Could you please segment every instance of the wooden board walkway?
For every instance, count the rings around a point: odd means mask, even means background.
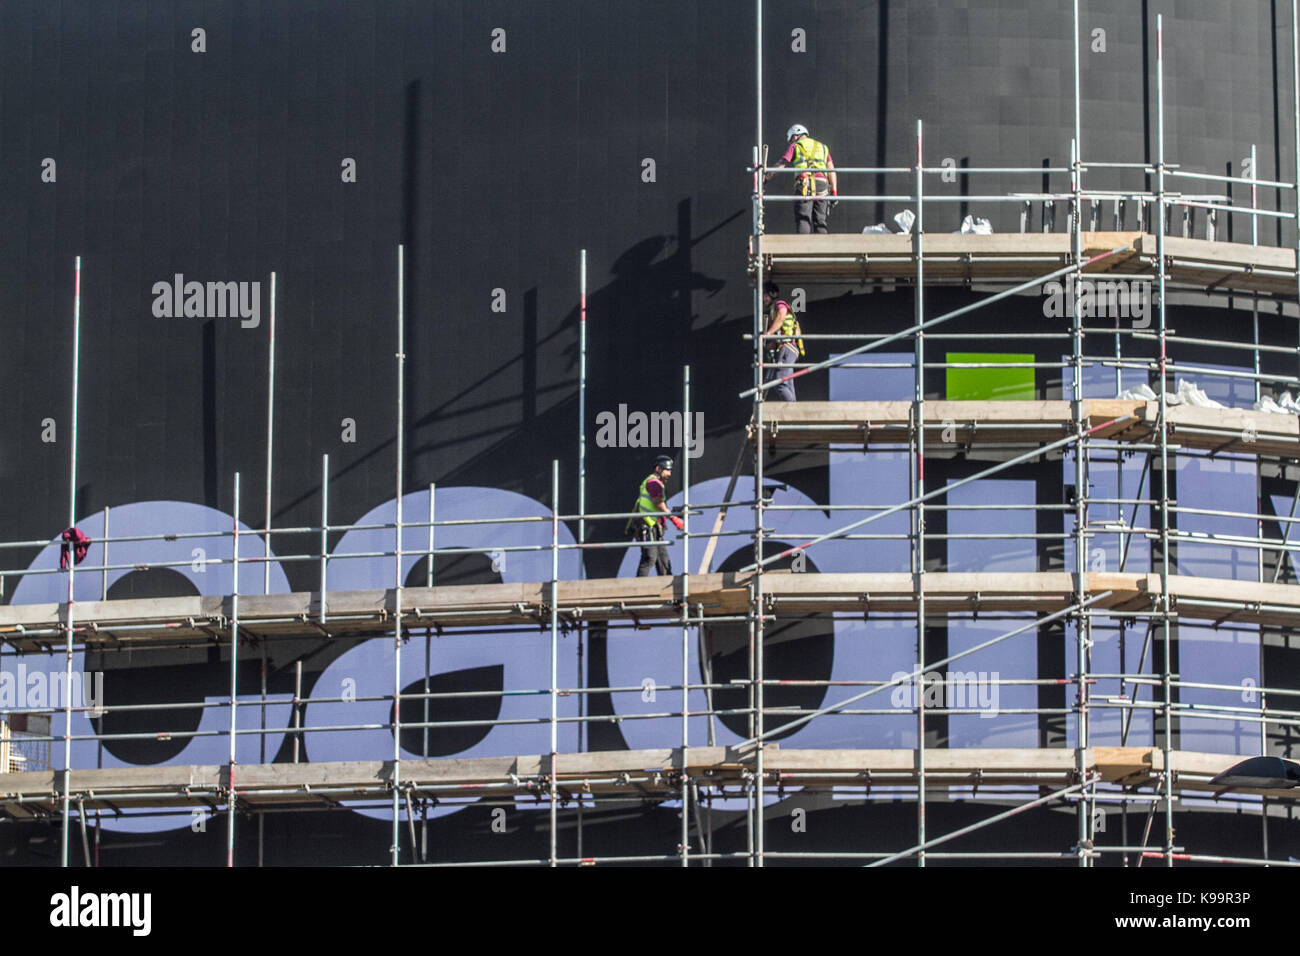
[[[679,789],[683,769],[699,786],[740,791],[756,768],[755,752],[719,747],[691,747],[683,760],[681,748],[559,754],[555,766],[559,793],[568,801],[578,792],[631,799],[670,799]],[[384,800],[392,797],[392,761],[365,761],[239,765],[236,774],[236,799],[245,809],[334,807],[347,800]],[[110,813],[125,809],[203,807],[214,810],[226,805],[230,773],[227,765],[162,765],[72,771],[73,805]],[[400,765],[399,786],[414,797],[466,798],[546,795],[549,791],[550,757],[546,755],[405,760]],[[952,787],[1009,785],[1061,787],[1077,782],[1077,753],[1067,748],[926,748],[927,791]],[[916,786],[917,751],[909,749],[786,749],[771,743],[764,747],[764,775],[767,786]],[[0,773],[0,813],[13,818],[50,818],[62,812],[62,772]],[[1083,765],[1104,783],[1148,788],[1159,780],[1165,757],[1159,748],[1098,746],[1084,751]],[[1235,755],[1172,751],[1171,760],[1177,791],[1216,792],[1209,779],[1244,758]],[[1294,800],[1296,790],[1237,789],[1233,791]]]
[[[75,646],[108,649],[229,643],[233,606],[228,595],[78,602],[74,613]],[[394,590],[329,592],[327,619],[320,621],[318,591],[240,597],[239,631],[248,638],[391,634],[396,619]],[[762,574],[760,597],[770,611],[784,615],[839,612],[865,616],[916,612],[918,582],[907,572],[797,574],[778,570]],[[402,627],[409,629],[473,625],[540,628],[549,626],[549,582],[402,589]],[[975,573],[927,572],[922,583],[929,613],[1054,612],[1069,606],[1075,598],[1074,576],[1064,572]],[[1174,614],[1199,621],[1300,625],[1300,586],[1174,575],[1168,581]],[[617,578],[559,582],[559,617],[565,628],[581,621],[622,621],[648,625],[673,622],[681,617],[682,576],[671,578]],[[0,605],[0,640],[19,651],[36,652],[63,648],[64,604]],[[1085,574],[1085,595],[1108,594],[1094,606],[1099,610],[1154,612],[1162,596],[1160,576],[1146,573]],[[690,603],[707,617],[742,616],[748,612],[751,575],[730,572],[689,576]]]
[[[951,454],[977,444],[1010,444],[1028,446],[1050,443],[1075,434],[1073,402],[1048,399],[1044,401],[927,401],[924,406],[927,455]],[[906,401],[844,402],[767,402],[763,408],[763,435],[776,446],[847,445],[863,448],[909,443],[914,403]],[[1300,458],[1300,416],[1232,408],[1216,409],[1179,405],[1167,408],[1168,443],[1181,449],[1272,457]],[[1120,442],[1158,442],[1159,402],[1110,399],[1084,399],[1081,410],[1084,427],[1102,426],[1091,437]]]
[[[820,281],[865,284],[881,280],[913,281],[916,273],[912,236],[856,233],[815,235],[765,234],[760,241],[764,275],[777,281]],[[1064,233],[1009,233],[988,235],[929,233],[924,236],[924,274],[927,281],[1027,280],[1056,270],[1073,262],[1072,237]],[[1172,281],[1192,286],[1295,295],[1297,290],[1295,249],[1166,236],[1167,273]],[[1152,275],[1155,270],[1157,240],[1153,234],[1130,232],[1085,232],[1082,236],[1084,260],[1097,259],[1084,268],[1090,274]],[[749,237],[751,270],[755,262],[753,236]],[[1095,259],[1118,248],[1123,251]]]

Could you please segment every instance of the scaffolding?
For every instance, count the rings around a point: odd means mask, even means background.
[[[16,826],[60,820],[62,865],[74,864],[73,827],[79,828],[85,865],[97,862],[102,815],[225,813],[227,866],[236,865],[236,837],[254,820],[260,864],[267,814],[385,810],[390,865],[475,866],[488,859],[452,859],[427,840],[431,810],[531,802],[546,814],[546,854],[489,861],[495,865],[858,863],[927,865],[927,861],[1196,862],[1293,864],[1269,854],[1268,817],[1295,800],[1290,789],[1223,788],[1214,778],[1249,753],[1206,753],[1174,746],[1185,720],[1258,727],[1259,754],[1300,725],[1299,688],[1265,685],[1264,628],[1290,635],[1300,623],[1300,588],[1280,582],[1300,499],[1300,417],[1250,409],[1218,409],[1171,403],[1171,376],[1194,375],[1248,383],[1255,401],[1269,382],[1300,388],[1300,369],[1283,369],[1296,354],[1259,306],[1274,305],[1279,328],[1300,296],[1297,249],[1258,245],[1260,216],[1295,223],[1296,212],[1259,206],[1260,187],[1298,196],[1300,183],[1193,172],[1165,162],[1163,20],[1156,17],[1156,161],[1147,165],[1085,162],[1079,107],[1079,9],[1074,3],[1074,130],[1068,167],[962,168],[962,176],[1069,175],[1070,191],[950,196],[926,187],[949,169],[926,164],[919,120],[912,167],[841,167],[840,175],[905,178],[907,192],[840,195],[842,202],[905,204],[916,217],[908,235],[768,235],[766,211],[796,198],[766,192],[766,152],[754,146],[748,270],[753,283],[751,419],[743,452],[721,497],[693,500],[690,455],[682,455],[681,573],[673,577],[587,579],[580,557],[629,542],[588,540],[588,522],[635,518],[636,512],[586,513],[586,249],[579,253],[577,514],[560,513],[560,461],[552,461],[548,514],[440,517],[438,487],[427,487],[427,517],[404,516],[404,249],[397,247],[395,520],[387,523],[331,523],[329,456],[322,456],[320,525],[272,528],[275,277],[268,340],[265,515],[260,529],[240,524],[240,474],[233,475],[233,527],[110,536],[105,508],[96,564],[0,569],[0,581],[63,575],[66,601],[0,605],[0,663],[62,657],[61,695],[36,707],[0,705],[0,746],[8,746],[17,722],[62,717],[62,729],[26,736],[63,754],[57,766],[0,773],[0,820]],[[74,733],[74,719],[102,715],[102,701],[77,705],[76,653],[211,648],[229,662],[228,695],[189,703],[113,705],[113,713],[216,713],[225,730]],[[1073,724],[1052,747],[941,747],[929,743],[933,719],[971,715],[936,669],[1049,632],[1074,651],[1067,673],[979,681],[991,688],[1057,689],[1074,700],[1001,712]],[[765,280],[911,289],[913,324],[897,332],[804,336],[850,347],[826,360],[773,367],[766,358]],[[807,619],[908,629],[912,664],[887,678],[797,679],[767,673],[770,637]],[[321,643],[381,641],[392,647],[392,693],[339,698],[323,688],[304,696],[299,659],[285,728],[267,726],[266,643],[307,639]],[[769,848],[770,808],[791,793],[837,800],[915,802],[915,833],[902,844],[800,852]],[[430,690],[432,641],[485,628],[497,636],[536,635],[547,644],[545,679],[495,692]],[[681,702],[628,713],[594,712],[591,699],[645,695],[643,684],[592,685],[583,664],[590,629],[631,634],[651,626],[672,629],[681,676],[654,689]],[[896,500],[803,503],[776,497],[772,473],[793,457],[848,454],[905,456],[906,493]],[[147,539],[204,544],[230,577],[228,594],[109,600],[108,575],[142,568],[112,552]],[[1259,629],[1260,679],[1247,702],[1238,683],[1186,680],[1173,661],[1181,624]],[[1049,368],[1062,374],[1061,398],[958,401],[931,397],[927,369]],[[659,853],[587,853],[583,821],[594,808],[648,805],[676,813],[675,843]],[[770,402],[764,396],[779,384],[832,369],[911,372],[910,396],[878,401]],[[1179,460],[1254,462],[1257,499],[1244,511],[1179,504],[1170,481]],[[1260,815],[1260,855],[1202,853],[1176,839],[1174,808],[1220,805]],[[123,767],[73,764],[73,745],[163,739],[225,741],[225,763]],[[1176,336],[1166,306],[1170,287],[1251,300],[1251,340]],[[955,331],[957,320],[1064,279],[1073,303],[1060,328],[1030,333]],[[961,851],[939,848],[1026,811],[1072,807],[1074,841],[1033,850]],[[934,557],[941,541],[1044,540],[1061,551],[1059,568],[956,571]],[[1058,461],[1073,490],[1058,502],[960,504],[952,491],[1044,460]],[[545,729],[545,751],[430,759],[431,731],[510,725]],[[439,583],[440,559],[509,553],[550,558],[548,579],[492,584]],[[1082,304],[1086,279],[1150,287],[1155,328],[1093,325]],[[1021,234],[927,234],[927,205],[1007,202],[1021,213]],[[936,361],[926,341],[1025,340],[1069,345],[1061,361]],[[898,747],[790,747],[777,739],[827,720],[890,721]],[[864,549],[881,540],[906,547],[906,570],[797,572],[840,542]],[[1178,546],[1254,552],[1255,581],[1184,573],[1177,565]],[[525,718],[435,719],[431,707],[487,697],[546,699],[547,713]],[[309,735],[392,734],[392,750],[346,761],[302,761]],[[953,532],[946,518],[979,510],[1048,514],[1057,527],[1040,532]],[[590,728],[670,721],[672,746],[591,749]],[[346,699],[391,706],[388,721],[307,726],[305,709]],[[391,585],[367,590],[330,588],[331,561],[392,561]],[[720,625],[744,636],[745,675],[715,679],[708,635]],[[961,800],[1004,808],[944,833],[927,826],[927,807]],[[953,620],[994,622],[997,635],[935,652],[930,629]],[[1288,518],[1264,513],[1260,477],[1265,465],[1297,490]],[[272,563],[316,565],[318,591],[273,593]],[[524,527],[538,539],[529,544],[448,545],[439,535]],[[1181,346],[1221,348],[1249,356],[1250,368],[1222,369],[1175,358]],[[924,290],[952,284],[987,292],[976,302],[934,315]],[[73,347],[69,527],[76,527],[78,346]],[[756,140],[763,143],[763,2],[756,0]],[[954,481],[926,484],[926,465],[960,454],[979,464]],[[1153,179],[1152,191],[1085,186],[1085,172],[1103,178],[1126,171]],[[242,649],[262,654],[261,695],[238,693]],[[358,531],[385,536],[392,545],[340,553],[328,535]],[[402,650],[423,638],[425,666],[420,693],[403,677]],[[723,570],[713,558],[725,538],[753,551],[747,566]],[[1194,531],[1196,520],[1213,516],[1254,523],[1254,534]],[[1127,822],[1117,843],[1099,839],[1098,808],[1116,807]],[[1095,668],[1092,649],[1109,630],[1118,633],[1119,667]],[[1121,398],[1126,370],[1150,379],[1155,399]],[[773,695],[794,686],[822,692],[822,704],[787,706]],[[1223,187],[1229,195],[1182,194],[1167,187],[1176,177]],[[74,575],[99,573],[99,600],[76,600]],[[1221,242],[1219,228],[1247,216],[1253,242]],[[1118,568],[1095,568],[1088,561],[1098,542],[1114,541]],[[58,555],[58,542],[3,542],[0,550]],[[577,677],[560,674],[561,642],[576,636]],[[293,762],[267,763],[267,739],[283,733]],[[744,848],[714,845],[720,827],[741,821]],[[314,550],[275,555],[272,539],[320,540]],[[691,428],[690,366],[681,377],[682,429]],[[262,565],[262,593],[241,588],[240,571]],[[717,743],[724,718],[746,728],[734,744]],[[80,342],[80,258],[74,277],[74,343]],[[1113,467],[1117,490],[1093,494],[1094,479]],[[1128,813],[1146,816],[1141,842],[1128,840]],[[752,459],[752,493],[735,494],[747,455]],[[1125,462],[1142,462],[1137,487],[1125,493]],[[260,742],[260,762],[240,761],[240,742]],[[1058,202],[1068,208],[1068,230],[1050,232]],[[1142,637],[1137,668],[1129,669],[1128,637]],[[1293,94],[1300,91],[1292,0]],[[1250,206],[1230,202],[1234,185],[1250,189]],[[872,353],[896,344],[906,350],[871,363]],[[423,737],[419,756],[402,743],[412,731]],[[1036,203],[1045,231],[1027,231]],[[1265,536],[1265,521],[1285,526],[1280,538]],[[423,563],[424,587],[411,586],[410,574]],[[1167,235],[1180,210],[1184,235]],[[813,511],[831,519],[810,532]],[[1109,204],[1112,230],[1097,230]],[[747,529],[724,519],[748,513]],[[1164,832],[1148,840],[1157,812]]]

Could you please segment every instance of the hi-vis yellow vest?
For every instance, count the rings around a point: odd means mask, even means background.
[[[796,315],[787,305],[786,317],[781,323],[780,334],[787,337],[777,344],[788,342],[797,346],[800,356],[805,356],[804,343],[801,337],[801,327]],[[777,312],[775,304],[768,310],[768,326]]]
[[[793,167],[820,172],[828,169],[829,150],[826,145],[805,135],[796,140]],[[816,195],[815,175],[811,174],[803,174],[796,178],[800,195]]]
[[[659,517],[661,513],[648,492],[647,485],[649,480],[654,479],[662,481],[656,474],[652,473],[642,480],[639,490],[639,494],[636,504],[636,511],[652,513],[654,517],[649,515],[638,520],[644,521],[648,527],[656,527],[659,523]]]

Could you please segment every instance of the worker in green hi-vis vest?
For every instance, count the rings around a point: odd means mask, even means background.
[[[828,145],[812,138],[807,128],[800,124],[793,124],[787,132],[788,148],[775,168],[793,167],[802,171],[795,178],[795,194],[803,198],[794,203],[796,232],[800,234],[826,233],[830,211],[838,202],[838,178]]]
[[[764,285],[763,303],[768,322],[765,330],[764,357],[765,366],[764,381],[769,382],[775,379],[779,382],[769,390],[768,399],[776,401],[796,402],[796,393],[793,378],[797,361],[805,354],[801,328],[798,318],[785,300],[779,298],[779,287],[774,283],[769,282]]]
[[[642,546],[637,576],[648,576],[653,566],[659,574],[671,576],[672,572],[666,546],[663,542],[666,516],[679,531],[685,527],[682,519],[672,514],[665,502],[666,495],[665,482],[672,476],[673,458],[662,454],[655,461],[653,471],[641,483],[634,509],[638,514],[627,522],[624,530],[633,532],[634,539],[640,542],[660,542]]]

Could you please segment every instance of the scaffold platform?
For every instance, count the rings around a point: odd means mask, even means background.
[[[720,793],[740,794],[757,772],[754,750],[706,746],[668,749],[604,751],[558,754],[553,763],[549,755],[402,760],[399,787],[413,797],[465,800],[510,797],[546,797],[553,768],[560,799],[567,804],[580,795],[661,801],[680,793],[683,777]],[[1064,787],[1078,782],[1080,765],[1099,782],[1134,788],[1158,786],[1163,778],[1165,754],[1159,747],[1088,747],[1081,756],[1070,748],[975,748],[927,749],[924,776],[926,790],[937,791],[955,787],[1007,786]],[[242,765],[236,767],[235,798],[244,811],[310,806],[333,808],[346,801],[383,799],[393,792],[393,764],[390,760]],[[222,764],[73,770],[70,794],[83,812],[187,807],[217,810],[230,799],[230,766]],[[915,749],[784,749],[770,742],[764,746],[763,772],[769,786],[858,788],[916,786],[920,777]],[[54,818],[61,812],[63,791],[61,771],[0,774],[0,812],[12,818]],[[1210,779],[1241,760],[1233,755],[1173,750],[1169,762],[1177,792],[1217,792]],[[1233,792],[1288,798],[1291,791],[1234,786]]]
[[[923,408],[927,455],[951,454],[981,444],[1038,445],[1057,441],[1076,433],[1074,402],[1048,399],[1044,401],[926,401]],[[905,445],[913,438],[916,405],[905,401],[769,402],[763,408],[763,436],[768,443],[778,446],[814,446],[832,444],[868,449],[876,445]],[[1166,427],[1169,448],[1300,459],[1300,416],[1232,408],[1219,409],[1177,404],[1166,409]],[[1096,428],[1091,439],[1133,443],[1159,442],[1159,402],[1113,399],[1083,399],[1078,420],[1084,429]]]
[[[761,261],[764,276],[778,282],[809,281],[865,284],[885,280],[908,282],[916,280],[915,237],[909,234],[820,234],[804,235],[763,233],[756,248],[755,237],[750,237],[749,258],[751,273]],[[925,282],[957,281],[969,282],[1028,279],[1074,263],[1073,236],[1069,233],[1002,233],[990,235],[927,232],[923,237]],[[1293,295],[1297,292],[1296,254],[1294,249],[1203,239],[1165,236],[1166,274],[1171,281],[1204,288]],[[1155,275],[1158,258],[1156,236],[1140,232],[1082,232],[1082,271],[1091,277]]]
[[[565,627],[587,622],[625,621],[634,624],[675,624],[682,620],[683,593],[694,612],[689,621],[745,616],[750,610],[750,589],[773,614],[851,613],[867,616],[917,612],[923,595],[927,614],[1054,613],[1076,602],[1075,575],[1065,572],[927,572],[920,576],[907,572],[804,572],[768,570],[761,574],[734,572],[651,578],[617,578],[559,582],[558,622]],[[196,596],[76,603],[73,644],[81,648],[108,649],[229,643],[235,621],[230,597]],[[318,591],[241,597],[237,624],[242,636],[267,638],[391,633],[397,620],[395,589],[329,592],[328,616],[320,617]],[[466,627],[549,627],[551,582],[401,589],[401,625],[406,629]],[[1300,588],[1296,585],[1170,574],[1168,587],[1173,614],[1200,621],[1300,625]],[[0,641],[23,653],[40,653],[63,647],[67,607],[64,603],[0,606]],[[1096,611],[1153,612],[1163,593],[1159,573],[1085,573],[1082,593]]]

